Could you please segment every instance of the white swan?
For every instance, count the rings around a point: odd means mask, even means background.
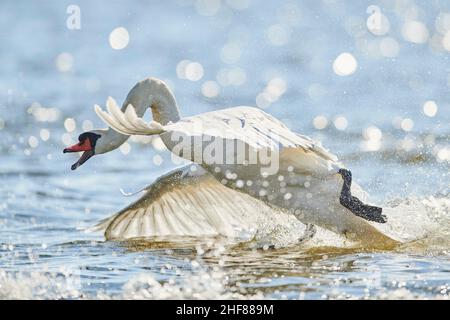
[[[206,210],[198,215],[187,214],[194,220],[201,216],[206,217],[213,211],[219,216],[227,208],[237,214],[225,216],[234,218],[219,219],[207,224],[219,233],[226,234],[227,226],[250,226],[255,216],[239,219],[250,212],[257,212],[262,206],[269,211],[272,207],[290,210],[300,221],[317,225],[367,244],[390,243],[396,242],[378,230],[370,221],[385,222],[385,217],[381,213],[381,208],[365,205],[351,193],[364,197],[364,193],[359,186],[352,182],[351,174],[338,162],[337,158],[308,137],[292,132],[281,122],[259,109],[250,107],[237,107],[210,112],[180,119],[178,108],[173,94],[163,82],[154,78],[147,78],[134,86],[120,109],[111,97],[107,102],[107,113],[95,105],[95,111],[113,130],[95,130],[79,135],[80,143],[63,151],[66,152],[85,151],[80,159],[72,167],[73,171],[95,154],[109,152],[124,143],[130,135],[159,135],[167,148],[177,155],[197,163],[203,168],[201,175],[187,184],[196,193],[208,193],[211,185],[216,188],[202,205],[194,202],[188,204],[198,210],[206,203]],[[140,200],[117,216],[106,221],[102,226],[108,224],[107,235],[124,233],[118,227],[113,231],[114,225],[126,220],[127,225],[145,225],[143,218],[161,211],[168,225],[175,226],[169,221],[175,216],[185,214],[183,199],[186,186],[183,174],[169,184],[182,189],[170,196],[170,206],[167,199],[165,209],[154,195],[149,193]],[[152,111],[153,121],[146,123],[142,117],[149,106]],[[159,229],[160,220],[154,220],[153,228]],[[179,216],[179,228],[186,217]],[[158,209],[149,209],[148,201]],[[118,218],[126,212],[128,219]],[[133,235],[140,236],[137,226]],[[163,211],[171,206],[169,215]],[[144,204],[145,210],[135,211]],[[162,191],[162,199],[168,195]],[[216,197],[223,192],[224,198]],[[200,223],[198,228],[204,228]],[[191,232],[187,229],[181,232]]]

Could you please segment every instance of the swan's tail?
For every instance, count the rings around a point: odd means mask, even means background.
[[[107,111],[103,111],[99,105],[95,105],[95,111],[100,118],[109,126],[117,132],[127,135],[153,135],[165,132],[164,127],[156,121],[146,122],[136,114],[135,108],[130,103],[126,108],[124,113],[113,98],[109,97],[106,104]]]

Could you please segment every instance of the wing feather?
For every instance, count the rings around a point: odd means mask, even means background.
[[[155,121],[145,122],[142,118],[138,117],[134,108],[130,103],[127,107],[124,112],[121,110],[113,98],[109,97],[106,104],[107,112],[102,110],[98,105],[95,105],[95,113],[109,126],[120,133],[128,135],[150,135],[159,134],[165,132],[164,127],[159,123]]]
[[[126,128],[125,128],[119,123],[108,113],[103,111],[100,106],[96,105],[94,106],[96,114],[106,123],[112,128],[120,133],[124,134],[128,134]]]
[[[202,136],[208,136],[225,140],[236,140],[244,143],[258,152],[267,149],[278,152],[280,157],[280,164],[287,167],[292,165],[296,171],[314,174],[325,174],[334,173],[342,166],[335,155],[331,153],[317,142],[306,136],[293,132],[277,119],[259,109],[250,107],[235,107],[232,108],[209,112],[190,117],[184,118],[177,122],[166,126],[167,132],[176,132],[180,135],[195,137]],[[203,140],[208,142],[210,139]]]
[[[159,236],[221,236],[240,237],[254,233],[259,219],[263,216],[276,220],[276,215],[287,215],[278,210],[270,207],[264,203],[245,194],[225,187],[199,166],[195,174],[190,171],[189,167],[177,170],[161,177],[146,189],[142,197],[124,209],[107,219],[102,221],[90,230],[103,230],[108,240],[121,240]],[[293,223],[299,223],[293,216]]]
[[[180,137],[189,137],[193,138],[200,137],[207,137],[216,139],[240,141],[257,152],[264,150],[271,150],[279,153],[280,164],[286,167],[293,166],[296,171],[303,173],[307,172],[314,175],[325,175],[337,172],[342,166],[338,161],[337,157],[324,148],[317,142],[306,136],[295,133],[285,126],[282,122],[261,110],[253,107],[236,107],[204,113],[195,116],[184,118],[177,122],[163,126],[155,121],[145,122],[142,118],[138,117],[132,105],[128,105],[123,113],[113,99],[109,98],[107,104],[107,113],[96,105],[96,111],[100,118],[115,130],[127,135],[150,135],[168,132]],[[200,141],[211,141],[211,139],[204,139]],[[178,143],[173,140],[174,146]]]

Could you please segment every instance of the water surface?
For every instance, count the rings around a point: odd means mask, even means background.
[[[178,1],[168,3],[135,1],[77,1],[82,13],[81,30],[68,30],[66,8],[72,1],[2,1],[0,5],[0,35],[2,39],[0,85],[0,299],[116,298],[279,298],[298,299],[347,298],[447,298],[450,287],[450,261],[449,230],[450,107],[449,56],[444,38],[450,39],[450,6],[447,1],[304,1],[300,2],[212,1]],[[258,245],[258,241],[238,243],[229,239],[151,239],[127,243],[105,242],[101,233],[86,233],[81,230],[114,213],[136,198],[123,197],[118,190],[136,191],[173,167],[168,153],[146,140],[133,139],[120,150],[94,158],[73,173],[69,170],[76,156],[63,155],[61,150],[87,128],[103,126],[91,107],[96,103],[103,106],[108,95],[122,102],[131,86],[149,75],[163,79],[172,87],[184,116],[237,105],[257,105],[283,121],[291,128],[320,140],[352,170],[355,178],[369,193],[373,202],[393,209],[406,228],[426,231],[424,237],[389,251],[369,250],[332,246],[306,246],[292,242],[276,249]],[[367,6],[376,4],[389,21],[390,30],[382,35],[374,35],[367,28]],[[359,65],[353,74],[342,78],[333,71],[333,61],[343,52],[351,52]],[[127,29],[130,37],[128,47],[113,51],[108,40],[111,30],[121,26]],[[184,59],[202,64],[203,74],[199,81],[188,80],[180,64]],[[272,102],[261,96],[274,78],[280,93]],[[203,87],[205,81],[214,81],[220,92],[216,96]],[[437,106],[436,114],[425,108],[427,101]],[[414,35],[408,35],[408,29],[415,27]],[[270,241],[279,241],[276,234]]]

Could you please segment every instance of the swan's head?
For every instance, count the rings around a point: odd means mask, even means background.
[[[71,170],[75,170],[89,159],[96,154],[104,152],[98,152],[99,148],[99,141],[102,136],[100,132],[94,131],[86,132],[81,134],[78,138],[79,142],[76,144],[63,150],[63,153],[83,152],[81,156],[78,161],[71,166]]]

